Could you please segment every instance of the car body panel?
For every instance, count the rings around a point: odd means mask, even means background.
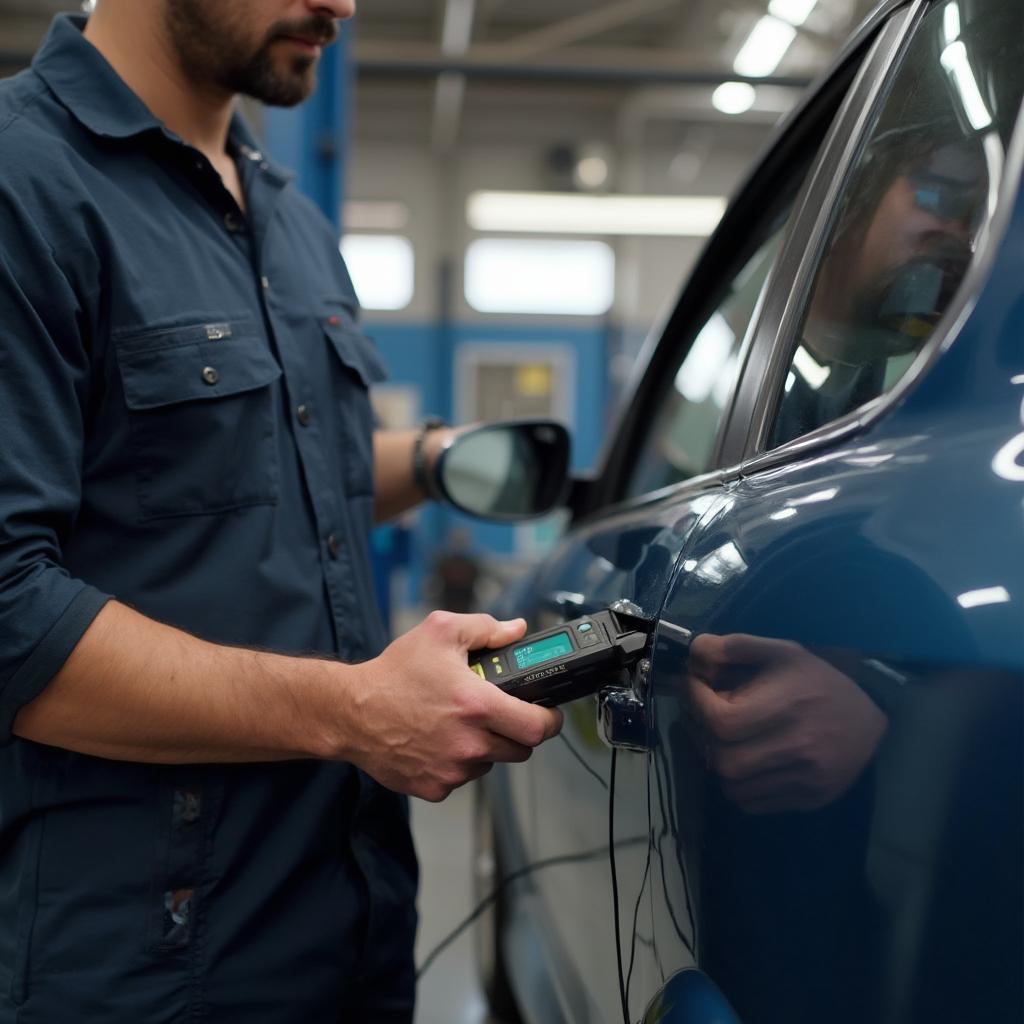
[[[598,736],[592,699],[566,705],[565,739],[540,747],[527,768],[493,773],[501,837],[519,869],[543,865],[516,883],[505,951],[529,1024],[618,1022],[620,962],[631,1020],[668,1020],[682,990],[722,993],[745,1024],[899,1024],[1022,1019],[1024,811],[1024,542],[1024,132],[1019,124],[1007,162],[1001,206],[957,297],[905,382],[883,398],[810,436],[762,455],[779,340],[794,329],[789,290],[808,280],[828,218],[805,201],[817,188],[812,172],[792,239],[802,232],[813,250],[774,273],[755,346],[761,369],[743,378],[724,450],[746,461],[644,498],[607,506],[627,466],[629,442],[643,432],[643,381],[582,520],[501,612],[526,615],[535,630],[626,598],[656,620],[647,703],[649,752],[617,750],[613,847],[620,889],[617,909],[611,904],[607,860],[612,756]],[[761,685],[797,695],[782,709],[809,753],[796,774],[755,780],[756,797],[728,776],[693,702],[702,685],[722,701]],[[878,44],[894,59],[900,40],[930,5],[916,2],[899,10]],[[857,147],[853,137],[835,139],[818,166],[846,167]],[[549,987],[546,1005],[516,960],[529,947]],[[709,641],[724,652],[717,677],[700,667]],[[864,108],[846,111],[851,133],[865,129]],[[613,911],[622,928],[623,949],[614,949]],[[879,85],[861,78],[861,102]],[[736,736],[730,752],[756,737]]]
[[[965,374],[959,355],[979,350],[966,339],[920,387],[915,400],[862,435],[818,457],[731,484],[717,514],[688,545],[661,619],[696,633],[745,634],[787,641],[824,660],[871,693],[872,681],[888,720],[885,735],[849,787],[814,812],[752,817],[730,804],[697,756],[686,698],[686,652],[669,636],[656,647],[651,678],[654,703],[653,759],[667,792],[655,805],[652,833],[674,847],[677,869],[655,894],[655,945],[668,963],[683,964],[697,945],[702,966],[723,989],[745,1022],[1009,1019],[1006,1008],[1020,1005],[1023,766],[1020,743],[1024,678],[1024,525],[1021,513],[1024,486],[999,477],[991,467],[1020,403],[1020,386],[988,399],[985,416],[947,418],[937,430],[928,406],[962,404]],[[686,906],[687,892],[699,903],[694,918],[708,922],[706,934],[679,936],[667,910]],[[1020,309],[986,340],[996,349],[1020,332]],[[844,681],[828,675],[821,684],[838,703],[847,699]],[[985,531],[963,535],[960,525],[977,519],[978,503],[985,509]]]
[[[592,941],[597,936],[606,937],[609,915],[607,843],[608,752],[598,735],[594,701],[590,698],[566,704],[563,737],[535,751],[528,772],[502,772],[499,817],[514,837],[504,836],[513,859],[508,870],[557,858],[567,859],[516,883],[516,904],[534,904],[534,909],[509,923],[510,943],[542,949],[560,1006],[539,1019],[551,1020],[555,1011],[574,1021],[603,1021],[618,998],[614,945]],[[707,479],[681,517],[676,504],[648,504],[577,532],[532,580],[535,596],[530,607],[496,607],[496,614],[526,614],[532,632],[626,599],[646,618],[657,619],[665,595],[664,584],[690,532],[719,499],[713,478]],[[617,808],[625,835],[620,852],[624,877],[641,877],[647,846],[648,810],[645,804]],[[620,761],[620,784],[627,789],[645,786],[647,766],[642,754]],[[574,978],[599,978],[599,990],[571,987]]]

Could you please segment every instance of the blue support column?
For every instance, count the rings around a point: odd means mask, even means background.
[[[345,159],[349,142],[354,81],[350,52],[351,28],[346,26],[337,42],[325,50],[320,60],[317,89],[308,101],[294,108],[266,108],[264,124],[264,142],[267,150],[276,162],[296,172],[298,186],[340,230],[345,187]]]

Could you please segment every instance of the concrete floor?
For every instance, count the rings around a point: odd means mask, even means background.
[[[443,803],[438,805],[412,800],[412,826],[421,864],[420,924],[417,942],[417,963],[421,963],[434,947],[472,911],[473,864],[472,859],[473,792],[471,787],[462,787]],[[484,999],[477,980],[472,929],[468,929],[455,943],[443,952],[420,981],[416,1024],[485,1024],[488,1020]]]

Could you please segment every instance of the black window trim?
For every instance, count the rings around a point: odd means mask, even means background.
[[[738,446],[734,435],[741,420],[735,412],[748,374],[747,363],[766,323],[763,314],[766,303],[760,301],[740,357],[740,370],[726,406],[715,444],[711,470],[655,491],[625,499],[617,498],[633,449],[628,440],[643,430],[643,411],[659,382],[668,356],[659,359],[662,337],[690,329],[708,309],[708,297],[725,277],[740,270],[742,243],[750,218],[762,212],[764,196],[778,180],[788,157],[806,142],[808,118],[813,118],[812,108],[831,103],[836,87],[846,90],[832,125],[811,162],[807,178],[797,196],[780,257],[769,276],[762,298],[769,293],[790,236],[809,215],[809,186],[818,179],[822,163],[828,160],[863,95],[865,72],[875,56],[881,39],[891,30],[893,14],[909,4],[924,5],[928,0],[886,0],[876,7],[786,119],[753,166],[696,263],[673,310],[650,333],[637,360],[638,369],[627,391],[630,400],[620,411],[598,459],[599,472],[592,478],[576,479],[570,501],[574,523],[609,510],[645,504],[680,490],[702,489],[738,475],[743,457],[746,430]],[[848,85],[839,86],[851,61],[859,64]],[[887,67],[879,72],[884,79]]]
[[[824,254],[832,224],[833,202],[823,209],[816,226],[816,246],[806,252],[800,272],[802,288],[793,290],[794,299],[799,291],[801,300],[792,304],[785,322],[781,322],[766,343],[770,345],[770,365],[756,392],[757,409],[751,417],[740,473],[744,477],[794,461],[863,431],[879,420],[925,377],[933,364],[955,341],[974,308],[979,291],[989,274],[1011,222],[1024,173],[1024,106],[1022,102],[1013,130],[995,212],[982,228],[975,253],[964,278],[933,333],[901,379],[891,389],[846,415],[773,449],[767,449],[783,377],[791,361],[792,339],[804,310],[806,298]],[[888,87],[894,79],[917,28],[931,7],[945,0],[914,0],[914,7],[910,10],[901,49],[875,100],[856,140],[852,140],[850,159],[842,169],[841,188],[846,189],[851,170],[865,140],[867,127],[888,95]]]

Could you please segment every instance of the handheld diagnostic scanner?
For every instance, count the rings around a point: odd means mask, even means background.
[[[595,613],[528,636],[506,647],[473,651],[469,655],[470,668],[483,678],[512,695],[529,702],[545,706],[554,706],[592,694],[610,686],[623,685],[623,675],[637,663],[648,640],[651,624],[635,616],[609,610]]]

